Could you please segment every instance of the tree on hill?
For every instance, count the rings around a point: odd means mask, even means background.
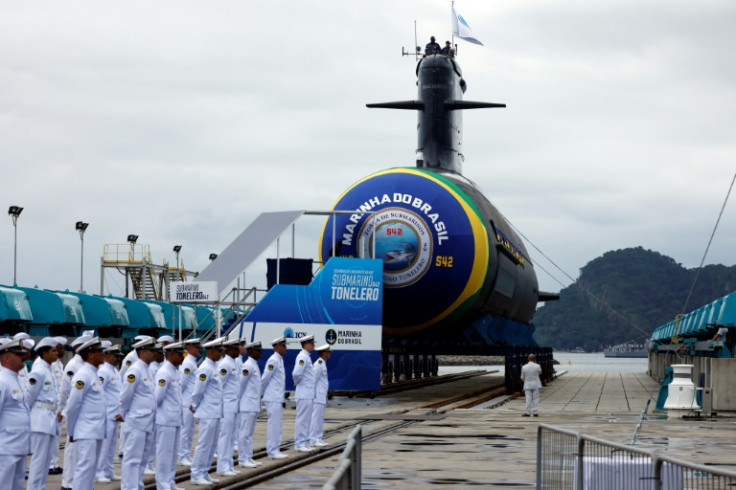
[[[673,259],[656,252],[638,247],[607,252],[583,266],[577,282],[560,291],[560,301],[547,303],[538,309],[534,318],[536,329],[535,338],[540,345],[563,349],[581,348],[587,351],[598,351],[610,346],[635,339],[643,342],[654,329],[673,319],[676,314],[688,312],[736,290],[736,266],[711,265],[702,268],[689,300],[685,303],[698,270],[685,268]]]

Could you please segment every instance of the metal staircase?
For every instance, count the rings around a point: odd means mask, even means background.
[[[144,299],[163,300],[161,292],[164,278],[150,267],[143,266],[139,268],[131,268],[127,269],[127,274],[133,287],[133,291],[135,298],[140,300]]]
[[[125,275],[125,296],[143,300],[169,301],[169,284],[173,281],[185,281],[189,277],[196,277],[198,273],[186,270],[181,262],[178,267],[171,267],[165,260],[162,265],[153,264],[151,259],[150,246],[143,244],[106,244],[103,249],[102,266],[102,280],[99,294],[104,295],[104,280],[105,270],[112,268]]]

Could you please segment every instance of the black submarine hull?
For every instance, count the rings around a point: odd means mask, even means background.
[[[456,59],[432,54],[422,59],[417,66],[418,99],[374,104],[367,107],[418,111],[416,168],[390,168],[365,177],[346,190],[333,206],[334,210],[357,211],[353,214],[336,214],[326,220],[320,239],[319,252],[324,262],[334,255],[382,258],[384,262],[384,285],[383,326],[384,340],[413,339],[424,342],[464,344],[480,337],[479,344],[533,345],[531,320],[540,297],[555,299],[553,294],[539,293],[535,271],[524,244],[505,219],[474,183],[462,176],[462,111],[468,109],[505,107],[501,104],[461,100],[468,87]],[[529,332],[511,342],[512,335],[489,333],[516,328]]]
[[[405,168],[393,168],[368,176],[348,189],[333,207],[338,210],[360,210],[367,214],[337,215],[325,221],[319,253],[324,261],[332,255],[332,231],[335,218],[337,256],[370,256],[384,259],[384,333],[397,337],[423,335],[436,337],[457,335],[473,322],[485,314],[508,318],[521,323],[530,323],[537,301],[537,279],[523,244],[498,211],[471,181],[451,172]]]

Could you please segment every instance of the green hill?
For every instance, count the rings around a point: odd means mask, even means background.
[[[538,309],[533,320],[536,326],[535,338],[540,345],[566,350],[579,347],[587,351],[598,351],[606,347],[634,339],[644,341],[647,336],[640,329],[650,334],[655,328],[673,319],[677,313],[686,313],[736,290],[736,266],[708,265],[701,270],[686,311],[682,310],[696,274],[697,269],[687,269],[673,259],[653,251],[639,247],[607,252],[584,266],[576,283],[562,290],[559,301],[548,303]]]

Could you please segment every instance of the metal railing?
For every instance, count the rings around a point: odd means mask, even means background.
[[[736,487],[736,472],[688,462],[662,455],[655,451],[616,443],[540,423],[537,436],[537,489],[543,490],[562,489],[624,489],[645,490],[726,489]]]
[[[323,486],[323,490],[356,490],[361,488],[362,433],[362,428],[359,424],[353,431],[340,458],[335,472],[325,485]]]
[[[103,255],[102,259],[103,263],[151,263],[151,258],[150,245],[144,244],[133,244],[127,243],[125,244],[105,244],[103,248]]]

